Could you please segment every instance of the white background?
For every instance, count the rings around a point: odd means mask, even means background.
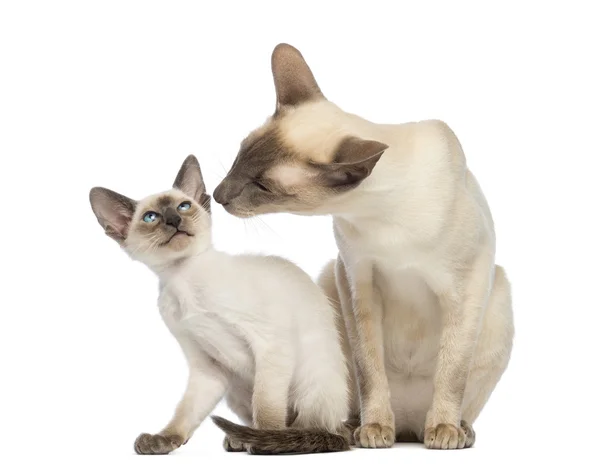
[[[59,464],[64,468],[204,468],[229,465],[250,468],[383,465],[390,467],[501,468],[577,461],[589,457],[598,439],[599,248],[599,126],[598,17],[591,2],[439,2],[419,1],[311,2],[266,2],[2,2],[0,9],[0,62],[1,310],[0,467]],[[302,50],[326,96],[344,109],[377,122],[400,122],[432,118],[444,119],[457,133],[491,206],[497,228],[497,262],[505,266],[513,285],[517,332],[512,363],[475,426],[478,437],[475,449],[457,452],[428,451],[417,445],[400,445],[388,450],[355,450],[342,454],[266,458],[223,452],[220,433],[211,422],[205,422],[189,443],[169,457],[133,455],[133,441],[140,432],[157,432],[167,422],[186,384],[185,361],[156,311],[157,281],[144,266],[132,262],[104,235],[88,204],[88,190],[98,184],[137,198],[169,188],[183,159],[192,152],[199,158],[211,192],[225,174],[238,149],[239,141],[273,111],[275,101],[270,69],[270,53],[277,42],[289,42]],[[243,223],[214,205],[214,236],[217,247],[230,252],[257,251],[286,255],[314,276],[336,252],[328,219],[277,215]],[[216,411],[231,417],[224,405]]]

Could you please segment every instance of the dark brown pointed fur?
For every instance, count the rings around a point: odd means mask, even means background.
[[[289,428],[280,430],[260,430],[236,424],[217,416],[211,416],[213,422],[230,438],[242,443],[252,454],[292,454],[336,452],[350,450],[349,437],[322,430],[300,429]]]

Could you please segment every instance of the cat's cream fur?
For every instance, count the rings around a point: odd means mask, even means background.
[[[157,435],[143,434],[136,440],[135,448],[138,453],[153,454],[167,453],[185,443],[224,395],[228,404],[244,423],[273,433],[253,434],[256,440],[244,439],[245,447],[255,453],[302,452],[341,450],[348,448],[348,438],[338,434],[348,414],[347,371],[335,324],[335,310],[321,290],[304,271],[289,261],[275,256],[244,255],[233,256],[212,249],[209,205],[197,160],[191,155],[184,163],[172,190],[136,202],[105,189],[95,187],[91,192],[91,203],[100,223],[133,259],[142,261],[156,273],[160,281],[158,307],[164,321],[181,346],[189,366],[188,386],[170,423]],[[221,419],[215,421],[232,435],[246,436],[250,430],[234,426]],[[228,450],[243,450],[240,441],[226,438],[225,445]],[[143,220],[148,210],[156,214],[156,220],[149,223]],[[181,211],[181,204],[188,201],[191,207]],[[285,431],[290,424],[295,430]]]
[[[395,440],[418,439],[430,448],[447,449],[470,447],[474,441],[472,426],[509,363],[513,337],[513,319],[510,288],[504,270],[495,264],[495,228],[485,197],[469,168],[459,141],[447,124],[435,120],[394,125],[376,124],[347,112],[325,99],[299,51],[288,45],[279,45],[273,53],[273,67],[278,103],[274,116],[246,138],[230,171],[213,195],[230,213],[240,216],[283,211],[301,214],[331,214],[340,257],[326,268],[320,281],[327,294],[341,305],[354,362],[357,388],[353,412],[362,419],[354,439],[363,447],[390,447]]]

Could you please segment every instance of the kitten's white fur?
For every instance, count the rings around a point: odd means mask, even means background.
[[[90,194],[92,207],[100,223],[131,257],[144,263],[159,276],[159,309],[164,321],[181,346],[189,366],[189,379],[187,388],[169,424],[157,435],[142,434],[135,443],[138,453],[167,453],[187,441],[223,397],[245,424],[267,430],[282,430],[289,424],[294,428],[326,431],[332,434],[339,433],[348,414],[349,401],[348,374],[336,324],[336,310],[322,291],[303,270],[288,260],[276,256],[231,255],[215,250],[211,242],[209,203],[197,160],[191,155],[184,163],[172,190],[136,202],[104,188],[94,188]],[[288,451],[296,450],[293,441],[299,434],[286,441]],[[148,210],[156,215],[153,221],[143,222]],[[326,438],[320,442],[322,449],[332,444]],[[347,442],[333,439],[334,444],[343,448]],[[184,201],[192,204],[188,209],[179,210]],[[269,446],[277,444],[278,436],[272,437]],[[170,226],[169,219],[181,221]]]
[[[168,429],[188,437],[214,407],[223,395],[227,395],[228,404],[246,424],[253,424],[253,404],[258,407],[257,400],[267,407],[289,406],[298,413],[294,427],[315,427],[336,432],[347,415],[347,393],[345,367],[334,322],[334,312],[327,299],[306,273],[292,263],[281,258],[246,255],[232,256],[210,248],[159,272],[160,285],[159,310],[170,331],[178,340],[187,358],[191,370],[188,388]]]

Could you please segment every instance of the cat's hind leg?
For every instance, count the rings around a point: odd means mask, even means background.
[[[463,400],[462,418],[468,425],[473,425],[506,369],[511,355],[514,332],[513,316],[510,286],[503,269],[496,265],[494,285],[483,321]]]

